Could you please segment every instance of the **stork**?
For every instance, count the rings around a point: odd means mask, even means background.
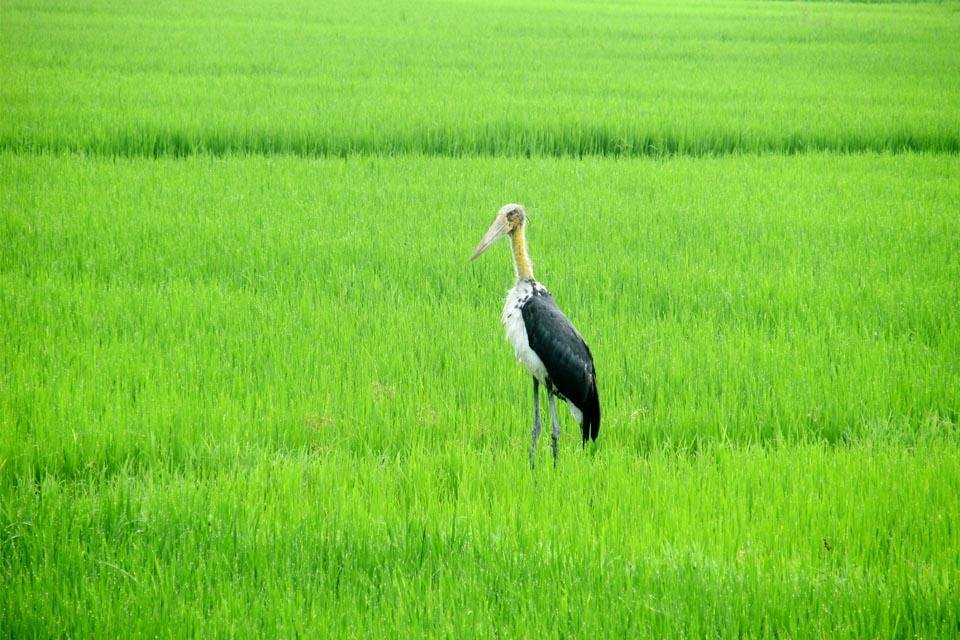
[[[470,261],[474,260],[500,238],[510,236],[517,282],[508,292],[501,319],[505,327],[507,339],[513,346],[517,359],[533,377],[533,425],[531,433],[530,464],[534,466],[536,447],[541,430],[540,405],[540,384],[546,388],[552,425],[552,450],[555,467],[557,463],[560,429],[555,400],[556,396],[566,401],[576,421],[580,424],[583,444],[598,437],[600,422],[600,410],[595,368],[590,350],[578,331],[561,311],[546,288],[535,280],[525,238],[526,212],[520,204],[507,204],[500,209],[493,223],[473,252]]]

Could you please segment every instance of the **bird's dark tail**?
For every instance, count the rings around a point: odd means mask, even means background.
[[[581,408],[583,415],[583,419],[581,425],[582,436],[584,445],[588,440],[596,440],[599,433],[601,417],[601,413],[598,392],[595,384],[594,384]]]

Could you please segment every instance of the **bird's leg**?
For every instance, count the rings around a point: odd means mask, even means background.
[[[531,435],[531,441],[529,457],[531,468],[534,468],[536,446],[541,430],[541,421],[539,405],[539,382],[534,376],[533,381],[533,402],[534,420]]]
[[[552,393],[548,393],[548,399],[549,407],[552,423],[552,449],[555,467],[557,465],[558,457],[558,442],[560,434],[560,427],[555,404],[555,397]]]

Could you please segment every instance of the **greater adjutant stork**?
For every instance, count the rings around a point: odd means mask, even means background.
[[[493,223],[469,259],[474,260],[497,240],[508,235],[511,239],[517,282],[508,292],[502,315],[508,341],[512,344],[517,358],[533,377],[533,399],[534,417],[531,435],[530,464],[534,465],[536,446],[541,429],[539,402],[539,388],[541,384],[546,387],[552,424],[552,449],[555,466],[558,458],[558,442],[560,430],[555,403],[557,395],[565,400],[581,428],[583,443],[597,438],[600,424],[600,408],[594,363],[590,350],[579,333],[558,307],[547,289],[535,280],[525,240],[526,212],[520,204],[507,204],[500,209]]]

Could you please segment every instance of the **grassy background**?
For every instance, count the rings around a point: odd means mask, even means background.
[[[0,497],[0,637],[276,636],[953,637],[960,633],[960,259],[959,6],[752,2],[642,4],[430,3],[356,8],[355,3],[84,3],[0,4]],[[584,451],[565,411],[560,468],[527,466],[531,386],[503,339],[498,313],[513,274],[504,246],[472,264],[465,260],[500,204],[526,203],[536,272],[587,338],[597,361],[604,417],[599,445]]]
[[[768,629],[817,635],[949,635],[957,620],[958,361],[957,158],[950,156],[815,156],[654,161],[402,158],[119,160],[6,155],[2,172],[3,428],[3,479],[4,627],[13,635],[79,634],[290,633],[352,628],[359,634],[435,633],[441,635],[635,633],[764,635]],[[465,259],[506,191],[529,203],[533,257],[543,279],[587,334],[597,359],[606,418],[599,449],[586,456],[569,435],[562,442],[561,469],[526,469],[530,383],[514,362],[497,322],[503,290],[513,276],[505,247],[471,265]]]
[[[126,471],[77,484],[50,477],[5,491],[4,561],[16,563],[1,597],[5,635],[20,637],[58,635],[148,637],[232,635],[443,636],[453,637],[602,635],[762,637],[952,637],[960,623],[956,597],[960,460],[955,441],[910,449],[884,444],[868,449],[806,445],[783,449],[719,448],[698,457],[657,451],[640,457],[623,448],[608,448],[597,458],[565,454],[560,471],[529,474],[522,446],[480,454],[458,444],[379,459],[347,455],[341,450],[293,453],[267,452],[246,464],[187,473],[155,467],[150,473]]]
[[[465,260],[498,204],[489,194],[511,192],[530,206],[532,252],[541,277],[590,338],[604,392],[605,441],[637,450],[711,442],[860,441],[885,433],[906,442],[956,426],[960,394],[958,219],[958,163],[955,157],[820,157],[647,161],[364,159],[313,161],[256,158],[122,161],[8,156],[4,161],[3,342],[9,355],[6,443],[26,456],[13,456],[1,472],[33,474],[32,469],[77,473],[93,459],[114,467],[131,457],[149,466],[158,456],[181,461],[246,443],[297,450],[329,430],[339,446],[358,454],[430,449],[451,440],[476,448],[514,446],[525,436],[530,391],[504,344],[496,318],[513,273],[505,247],[473,265]]]
[[[547,6],[529,1],[386,3],[274,1],[225,6],[222,2],[127,3],[112,0],[65,5],[12,0],[0,6],[0,98],[5,108],[0,127],[0,149],[81,151],[122,155],[159,155],[241,151],[317,155],[374,152],[458,155],[705,154],[735,151],[898,150],[957,151],[960,147],[960,63],[955,44],[960,38],[960,14],[955,3],[916,5],[758,2],[558,3]]]

